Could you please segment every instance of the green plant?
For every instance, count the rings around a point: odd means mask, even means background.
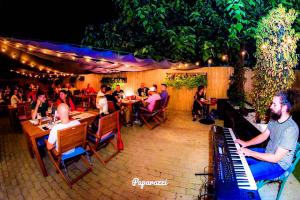
[[[115,90],[117,85],[120,85],[122,89],[122,87],[123,87],[125,83],[124,79],[120,78],[103,78],[101,82],[101,83],[106,85],[112,88],[112,90]]]
[[[245,71],[243,67],[244,66],[238,65],[234,67],[234,73],[230,78],[230,83],[229,88],[227,91],[227,95],[230,101],[236,105],[243,107],[246,99],[244,88],[245,79],[244,74]]]
[[[165,78],[165,79],[164,83],[169,86],[176,88],[187,87],[188,89],[192,89],[198,87],[199,85],[203,85],[206,86],[207,84],[207,80],[206,75],[201,74],[197,75],[179,74],[168,74]]]
[[[293,69],[297,65],[296,49],[297,45],[296,44],[299,39],[299,34],[296,34],[294,29],[291,27],[296,18],[297,14],[294,9],[286,10],[281,4],[279,7],[270,11],[268,15],[262,18],[258,24],[256,35],[256,44],[257,48],[256,52],[257,62],[254,71],[254,87],[253,94],[254,106],[261,119],[263,119],[275,93],[279,91],[289,89],[296,78]]]
[[[198,1],[176,0],[168,0],[154,1],[146,0],[141,1],[135,0],[113,0],[117,14],[112,19],[101,24],[89,25],[86,29],[85,35],[82,41],[83,45],[129,52],[133,52],[136,56],[156,59],[159,60],[166,58],[176,61],[189,62],[203,61],[200,63],[205,63],[211,57],[216,65],[223,64],[220,59],[225,52],[228,56],[228,65],[234,66],[238,59],[234,58],[239,52],[243,43],[250,56],[255,50],[255,43],[254,39],[255,31],[259,19],[274,7],[281,3],[285,5],[299,10],[300,6],[299,0],[228,0],[224,1],[216,0]],[[296,20],[294,27],[300,30],[300,20]],[[252,60],[252,67],[255,59],[251,59]]]

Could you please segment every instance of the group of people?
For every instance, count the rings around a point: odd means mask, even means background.
[[[105,85],[102,85],[100,90],[97,95],[96,101],[96,105],[99,110],[100,115],[105,115],[109,113],[108,106],[108,101],[114,102],[113,103],[115,110],[121,110],[121,115],[123,119],[125,125],[132,125],[131,120],[131,112],[132,112],[129,107],[126,107],[122,105],[122,103],[121,99],[122,99],[124,95],[124,91],[121,89],[120,85],[117,85],[115,90],[113,93],[111,88]],[[145,83],[142,83],[140,88],[138,89],[137,94],[138,92],[138,97],[136,98],[142,97],[141,100],[141,105],[145,107],[150,111],[153,111],[154,107],[154,104],[156,100],[161,100],[163,106],[166,101],[168,96],[167,90],[167,86],[165,84],[161,84],[161,92],[162,93],[158,94],[156,85],[149,88],[145,87]],[[144,98],[147,97],[147,99]]]

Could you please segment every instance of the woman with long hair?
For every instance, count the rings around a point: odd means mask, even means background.
[[[68,92],[64,90],[61,90],[59,93],[59,97],[56,102],[57,104],[57,106],[62,103],[66,103],[69,107],[71,111],[74,111],[75,110],[75,106],[72,100],[68,95]]]
[[[200,102],[203,101],[205,99],[204,86],[202,85],[201,84],[198,88],[196,94],[195,92],[193,107],[192,113],[193,115],[193,121],[196,121],[197,117],[197,115],[201,115],[201,111],[203,111],[203,104]]]

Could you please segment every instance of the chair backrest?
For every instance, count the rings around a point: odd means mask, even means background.
[[[115,106],[113,101],[107,101],[108,105],[108,112],[111,113],[115,112]]]
[[[18,103],[17,106],[17,116],[31,116],[31,111],[30,102],[25,102],[23,103]]]
[[[163,108],[166,108],[168,105],[170,99],[170,95],[168,95],[166,100],[163,106]]]
[[[76,147],[84,145],[86,141],[87,127],[87,122],[80,124],[75,126],[60,130],[57,131],[57,140],[58,154],[60,154]]]
[[[154,106],[154,108],[152,112],[159,111],[162,107],[161,103],[161,99],[157,100],[156,99]]]
[[[116,111],[108,115],[104,116],[99,119],[98,128],[98,130],[96,134],[100,137],[98,138],[100,138],[107,133],[114,131],[120,131],[118,130],[120,126],[119,125],[119,111]]]
[[[293,172],[296,166],[300,159],[300,144],[298,141],[296,148],[294,156],[291,167],[290,167],[289,171],[292,172]]]

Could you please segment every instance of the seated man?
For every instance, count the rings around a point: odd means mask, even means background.
[[[165,84],[161,84],[161,94],[160,92],[162,106],[164,106],[167,100],[168,94],[167,89],[167,85]]]
[[[53,127],[50,132],[47,144],[47,149],[51,150],[52,149],[55,147],[56,147],[56,151],[58,151],[57,142],[57,131],[63,129],[78,125],[81,123],[77,120],[74,120],[70,121],[69,118],[69,108],[67,104],[63,103],[62,103],[58,106],[57,111],[58,117],[60,118],[61,122],[61,124],[57,124],[54,126]],[[67,154],[74,152],[74,149],[72,149],[68,151],[63,153],[64,155]]]
[[[299,134],[299,130],[297,125],[290,115],[290,112],[294,102],[291,98],[293,94],[290,92],[280,92],[274,96],[270,107],[271,111],[271,119],[269,122],[266,130],[256,137],[248,141],[243,141],[238,138],[235,142],[241,145],[242,147],[239,151],[239,153],[249,157],[247,160],[248,163],[254,178],[257,181],[266,179],[270,180],[278,177],[286,171],[291,165],[295,151],[298,139]],[[266,148],[256,148],[250,149],[244,147],[246,147],[254,145],[259,144],[267,140],[269,137],[270,139]]]
[[[115,110],[120,110],[120,107],[121,103],[117,101],[117,99],[112,95],[112,91],[110,87],[107,87],[106,89],[105,96],[107,100],[107,101],[111,101],[115,104],[114,105]]]
[[[146,106],[147,108],[151,113],[153,110],[155,105],[155,101],[157,100],[161,100],[161,96],[158,94],[157,93],[155,87],[151,87],[148,92],[148,96],[147,100],[144,101],[144,99],[142,102],[145,108]]]
[[[148,94],[148,92],[149,88],[145,87],[145,83],[141,83],[141,87],[139,88],[138,89],[138,96],[147,96]]]
[[[44,92],[40,90],[37,93],[37,99],[35,103],[34,101],[31,105],[31,113],[32,119],[36,119],[37,115],[37,113],[40,113],[42,118],[47,116],[48,105],[46,101],[46,97]]]
[[[121,101],[119,100],[123,97],[124,93],[124,92],[121,88],[119,84],[118,86],[117,84],[116,89],[112,94],[116,99],[117,101]]]
[[[91,86],[90,87],[90,83],[88,83],[87,88],[85,90],[85,94],[87,94],[87,95],[96,93],[95,89]]]

